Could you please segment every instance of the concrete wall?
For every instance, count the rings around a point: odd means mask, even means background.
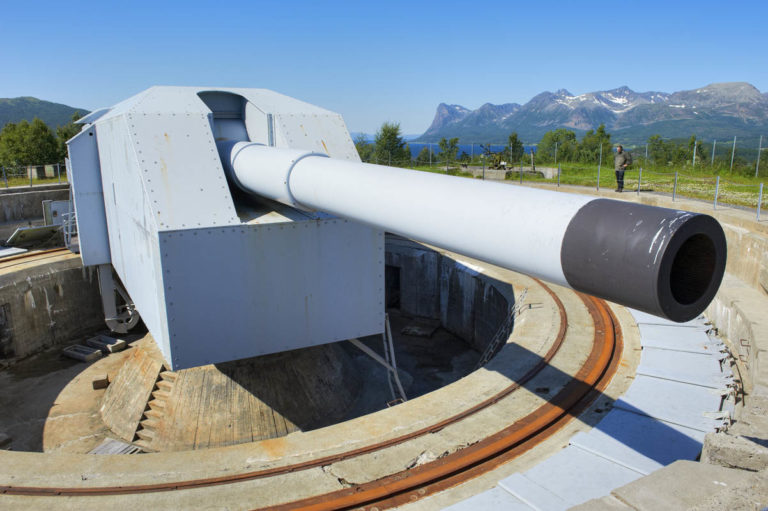
[[[386,264],[400,269],[400,309],[405,314],[438,320],[445,329],[463,339],[476,350],[482,351],[509,313],[512,302],[513,292],[510,284],[498,281],[476,271],[447,256],[422,245],[398,238],[388,237],[386,248]],[[386,282],[390,291],[394,287],[394,282]]]
[[[0,360],[10,361],[27,356],[51,346],[68,343],[80,336],[86,335],[105,327],[96,273],[91,274],[82,268],[79,257],[74,255],[65,255],[54,258],[53,263],[46,259],[37,264],[20,264],[6,268],[0,275]]]
[[[44,225],[42,205],[42,200],[67,200],[69,196],[69,187],[67,183],[60,185],[43,185],[32,188],[22,187],[0,188],[0,244],[8,239],[19,226]]]
[[[43,186],[31,188],[21,188],[17,187],[6,189],[0,188],[0,223],[4,223],[13,221],[34,220],[43,219],[42,200],[68,200],[69,196],[69,188],[67,184],[62,185],[48,186]]]

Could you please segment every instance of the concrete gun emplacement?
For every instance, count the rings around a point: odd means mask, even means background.
[[[141,315],[168,362],[176,369],[290,350],[383,332],[384,328],[384,232],[395,233],[676,321],[686,321],[699,315],[714,297],[725,271],[726,245],[723,229],[711,216],[633,203],[362,163],[340,115],[267,90],[184,87],[153,87],[108,109],[99,110],[82,119],[83,131],[69,142],[71,175],[83,265],[99,267],[106,312],[117,328],[136,317],[115,320],[114,289],[120,289]]]

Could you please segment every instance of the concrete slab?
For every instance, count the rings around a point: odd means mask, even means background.
[[[768,441],[752,437],[746,437],[722,433],[711,433],[706,436],[702,453],[702,462],[732,468],[736,468],[753,471],[765,470],[768,466]]]
[[[445,510],[456,511],[471,511],[497,509],[502,509],[505,511],[533,511],[535,509],[521,501],[508,492],[498,487],[497,487],[445,508]]]
[[[703,315],[687,322],[679,323],[663,318],[658,317],[644,312],[633,309],[628,309],[638,324],[659,325],[664,326],[685,327],[701,329],[705,330],[709,328],[706,324],[706,319]]]
[[[645,477],[612,491],[614,496],[638,511],[652,511],[688,509],[723,491],[744,481],[750,477],[751,473],[717,466],[688,461],[678,461]]]
[[[646,376],[638,376],[629,390],[622,398],[616,401],[614,407],[705,432],[714,431],[722,421],[705,415],[705,413],[715,413],[720,409],[721,395],[713,389]]]
[[[602,457],[643,474],[648,474],[679,459],[696,459],[701,451],[704,433],[700,431],[673,424],[662,422],[652,418],[621,410],[614,409],[593,429],[587,433],[579,433],[571,439],[570,444]]]
[[[671,326],[639,324],[644,347],[649,347],[698,353],[716,353],[719,351],[715,344],[707,335],[703,330],[694,328],[683,328]]]
[[[624,511],[632,509],[614,497],[609,495],[598,499],[594,499],[577,506],[570,508],[570,511]]]
[[[537,510],[545,509],[554,511],[568,508],[572,504],[553,492],[543,487],[521,474],[514,474],[498,483],[499,487],[510,493],[530,507]]]
[[[499,484],[522,500],[540,509],[558,509],[557,500],[550,497],[553,495],[570,506],[579,504],[588,500],[608,494],[613,488],[621,486],[642,476],[642,474],[579,448],[569,447],[542,463],[534,467],[521,476],[504,479]]]
[[[717,358],[707,353],[696,353],[676,351],[649,347],[643,347],[640,364],[638,368],[637,374],[708,387],[717,389],[726,388],[727,380],[721,369]]]

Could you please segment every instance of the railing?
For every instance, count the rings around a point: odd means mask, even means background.
[[[59,184],[68,182],[68,178],[65,166],[59,163],[51,164],[23,166],[0,166],[2,173],[2,180],[0,187],[10,188],[13,187],[29,187],[42,185]]]

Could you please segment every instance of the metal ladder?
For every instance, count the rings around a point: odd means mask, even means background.
[[[528,288],[525,288],[515,302],[514,306],[510,310],[510,312],[504,320],[483,352],[475,367],[476,370],[485,365],[498,351],[503,344],[505,344],[510,332],[514,320],[521,312],[525,298],[527,294]]]

